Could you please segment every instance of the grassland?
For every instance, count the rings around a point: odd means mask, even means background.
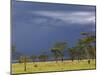
[[[63,71],[76,70],[80,70],[91,69],[95,69],[96,67],[95,63],[96,65],[95,60],[91,60],[91,63],[89,64],[88,65],[87,60],[83,60],[79,61],[76,60],[72,62],[73,61],[67,60],[63,62],[60,61],[59,60],[57,64],[55,61],[43,62],[41,62],[27,63],[27,69],[28,70],[24,71],[24,64],[22,63],[13,63],[12,66],[12,74],[16,74],[27,73],[31,73],[44,72],[48,72],[59,71]]]

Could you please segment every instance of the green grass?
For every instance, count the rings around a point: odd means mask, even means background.
[[[73,61],[67,61],[69,60],[65,61],[63,63],[60,61],[57,63],[54,61],[45,62],[41,62],[27,63],[27,71],[24,71],[24,64],[22,63],[16,63],[12,64],[12,74],[17,74],[26,73],[30,73],[45,72],[60,71],[64,71],[75,70],[80,70],[91,69],[95,69],[96,68],[95,61],[96,60],[91,60],[91,63],[89,64],[88,65],[87,60],[82,60],[79,62],[76,60],[72,62]],[[34,67],[34,65],[37,65],[37,67]]]

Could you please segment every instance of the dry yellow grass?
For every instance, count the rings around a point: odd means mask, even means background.
[[[16,63],[12,64],[12,74],[28,73],[32,73],[43,72],[48,72],[57,71],[61,71],[76,70],[91,69],[95,69],[96,67],[95,63],[96,65],[95,60],[91,60],[91,63],[89,64],[88,65],[87,60],[81,60],[79,63],[76,59],[74,62],[70,61],[66,60],[68,61],[64,61],[63,63],[60,61],[59,60],[57,64],[55,61],[43,62],[41,62],[27,63],[27,69],[28,70],[24,71],[24,64],[22,63]],[[36,66],[37,64],[37,68]]]

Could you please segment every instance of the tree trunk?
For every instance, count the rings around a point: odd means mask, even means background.
[[[88,61],[88,64],[90,64],[90,56],[87,48],[87,46],[85,50]]]
[[[80,58],[78,56],[78,62],[80,62]]]
[[[73,63],[74,59],[72,59],[72,61]]]
[[[26,71],[26,55],[24,58],[24,71]]]
[[[24,64],[24,71],[26,71],[26,61]]]
[[[64,58],[63,60],[63,56],[61,60],[62,60],[63,63]]]

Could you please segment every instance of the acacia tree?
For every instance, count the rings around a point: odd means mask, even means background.
[[[33,62],[35,62],[37,58],[37,56],[33,55],[32,54],[31,58]]]
[[[86,55],[85,51],[84,50],[84,46],[82,45],[81,44],[80,40],[79,40],[75,47],[76,51],[76,58],[79,60],[84,59]]]
[[[66,44],[68,43],[65,42],[58,42],[58,44],[57,42],[51,50],[52,54],[53,53],[56,60],[57,62],[57,58],[59,58],[60,56],[62,63],[63,61],[64,53],[65,47],[66,49]]]
[[[71,58],[72,62],[75,58],[76,59],[80,60],[85,58],[86,59],[87,57],[88,61],[89,65],[90,64],[90,60],[91,58],[95,58],[96,54],[95,43],[95,36],[89,33],[83,32],[85,33],[81,33],[84,37],[80,39],[79,39],[75,47],[69,48],[69,54]]]
[[[88,64],[90,64],[90,62],[91,54],[89,50],[93,50],[90,48],[94,45],[95,41],[95,36],[89,33],[83,32],[84,33],[80,33],[84,36],[80,41],[82,46],[83,44],[84,48],[88,61]]]
[[[83,47],[79,44],[78,43],[75,47],[69,48],[68,49],[69,54],[70,58],[72,61],[76,59],[77,60],[79,61],[80,60],[84,58],[85,51],[84,51]]]
[[[24,71],[28,70],[27,69],[27,62],[29,62],[29,57],[27,56],[20,56],[19,62],[24,64]]]
[[[53,54],[54,59],[55,57],[56,64],[58,60],[58,59],[60,56],[58,52],[58,49],[56,48],[52,48],[51,51]]]
[[[73,62],[75,58],[75,53],[76,53],[74,49],[75,48],[68,48],[68,53],[69,51],[70,58],[72,61]]]
[[[92,35],[89,37],[91,42],[90,43],[89,47],[88,47],[91,58],[94,59],[96,58],[96,36],[94,35]]]
[[[89,49],[88,47],[90,56],[91,59],[95,59],[96,57],[96,50],[95,46],[89,46]]]
[[[48,55],[44,54],[42,54],[38,57],[40,61],[47,61],[48,57]]]

